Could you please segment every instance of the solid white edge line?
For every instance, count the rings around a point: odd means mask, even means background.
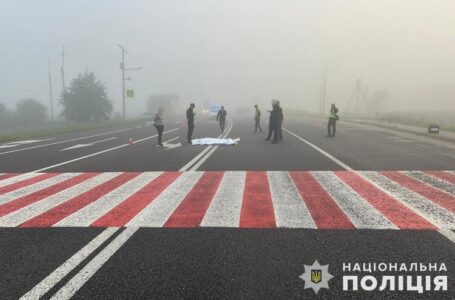
[[[36,170],[30,172],[32,173],[41,172],[47,170],[60,166],[68,164],[77,161],[91,157],[108,152],[125,147],[130,146],[129,142],[128,144],[123,144],[122,145],[111,148],[110,148],[97,152],[84,156],[67,161],[53,165],[43,168]],[[148,137],[135,141],[134,144],[136,144],[153,138],[158,136],[159,135],[155,135]],[[164,134],[178,130],[178,128],[176,128],[169,130],[162,133]]]
[[[19,299],[39,299],[45,294],[81,263],[85,259],[118,230],[120,228],[107,228],[98,235],[86,245],[70,258],[67,260],[28,292]]]
[[[100,252],[72,278],[57,292],[53,295],[51,299],[69,299],[92,277],[125,243],[128,240],[135,234],[140,227],[128,227],[123,231]]]
[[[283,130],[292,135],[298,139],[305,143],[319,152],[331,160],[339,165],[345,169],[351,171],[355,171],[351,167],[344,163],[339,160],[325,151],[313,144],[301,137],[296,134],[285,128],[282,128]]]

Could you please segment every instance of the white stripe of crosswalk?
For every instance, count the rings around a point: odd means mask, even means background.
[[[141,174],[113,190],[100,198],[74,213],[68,216],[53,226],[60,227],[75,227],[80,226],[84,227],[89,225],[108,212],[113,208],[138,191],[151,181],[161,174],[158,172],[149,172]]]
[[[311,172],[325,190],[344,212],[350,219],[356,228],[394,229],[398,228],[367,201],[365,200],[336,176],[331,172]]]
[[[25,174],[21,174],[11,177],[1,180],[0,181],[0,187],[2,187],[22,181],[28,179],[41,175],[41,173],[23,173]]]
[[[370,180],[379,187],[388,193],[397,200],[410,208],[423,217],[427,219],[440,228],[455,228],[455,214],[441,207],[435,203],[416,193],[402,186],[377,172],[367,171],[362,171],[361,174]]]
[[[3,204],[24,196],[26,196],[50,186],[54,185],[71,178],[76,176],[81,173],[63,173],[58,175],[36,183],[14,190],[5,194],[1,195],[0,200],[0,204]]]
[[[127,226],[148,227],[162,227],[193,187],[202,175],[202,172],[187,172],[183,174],[145,208],[128,223]]]
[[[271,171],[272,172],[267,172],[268,176],[273,205],[275,213],[275,219],[277,227],[304,228],[316,228],[316,224],[312,218],[308,209],[287,172]]]
[[[111,179],[120,174],[120,172],[113,172],[109,173],[102,173],[89,180],[85,181],[37,202],[28,206],[22,208],[14,212],[0,218],[0,226],[11,227],[19,226],[21,224],[53,208],[82,194]]]
[[[426,174],[420,171],[405,171],[402,173],[412,178],[424,183],[431,185],[431,186],[449,194],[454,195],[455,195],[455,185],[445,181],[445,180],[434,177],[428,174]]]
[[[238,172],[226,171],[224,174],[217,191],[201,223],[201,226],[212,227],[238,227],[240,222],[240,215],[243,198],[243,194],[245,183],[245,172]]]

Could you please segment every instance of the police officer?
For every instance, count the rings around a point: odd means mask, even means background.
[[[225,123],[227,113],[223,106],[222,105],[220,110],[219,110],[216,118],[219,123],[219,124],[221,131],[222,135],[224,133]]]
[[[259,130],[260,133],[262,133],[262,129],[260,125],[261,111],[259,109],[257,103],[255,106],[254,104],[255,110],[255,114],[254,118],[255,122],[255,131],[253,132],[257,132]]]
[[[188,128],[187,135],[188,144],[192,144],[192,136],[194,128],[194,118],[195,114],[193,111],[194,107],[195,107],[194,103],[191,103],[189,108],[187,109],[186,114],[188,124]]]
[[[336,123],[339,118],[338,113],[338,109],[335,104],[332,103],[331,106],[329,114],[328,128],[328,132],[327,137],[335,137],[336,129]]]

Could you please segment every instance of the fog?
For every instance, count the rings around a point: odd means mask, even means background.
[[[122,1],[102,0],[2,1],[0,16],[0,101],[12,109],[19,100],[32,97],[49,106],[48,61],[49,56],[56,111],[62,110],[57,105],[62,86],[60,68],[62,63],[61,48],[65,47],[65,80],[68,85],[70,80],[86,70],[93,72],[100,81],[105,82],[109,98],[113,103],[115,112],[121,112],[121,52],[116,44],[120,44],[130,52],[126,56],[126,67],[142,67],[142,70],[127,72],[127,87],[135,91],[135,99],[127,99],[127,115],[132,116],[145,112],[146,97],[155,94],[176,94],[184,105],[191,102],[201,105],[212,102],[224,104],[227,110],[237,106],[269,105],[272,98],[280,99],[283,107],[315,112],[319,110],[322,80],[326,75],[326,103],[336,102],[342,111],[346,107],[359,78],[367,98],[373,99],[375,91],[386,91],[388,96],[381,105],[383,111],[455,111],[455,1],[385,0],[370,1],[360,0],[326,1],[202,0]]]

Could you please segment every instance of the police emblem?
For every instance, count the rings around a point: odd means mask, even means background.
[[[328,285],[329,280],[334,277],[328,272],[329,265],[320,265],[317,260],[311,265],[304,265],[305,272],[299,277],[305,281],[305,289],[310,288],[317,294],[321,288],[325,288],[329,289],[329,283]]]

